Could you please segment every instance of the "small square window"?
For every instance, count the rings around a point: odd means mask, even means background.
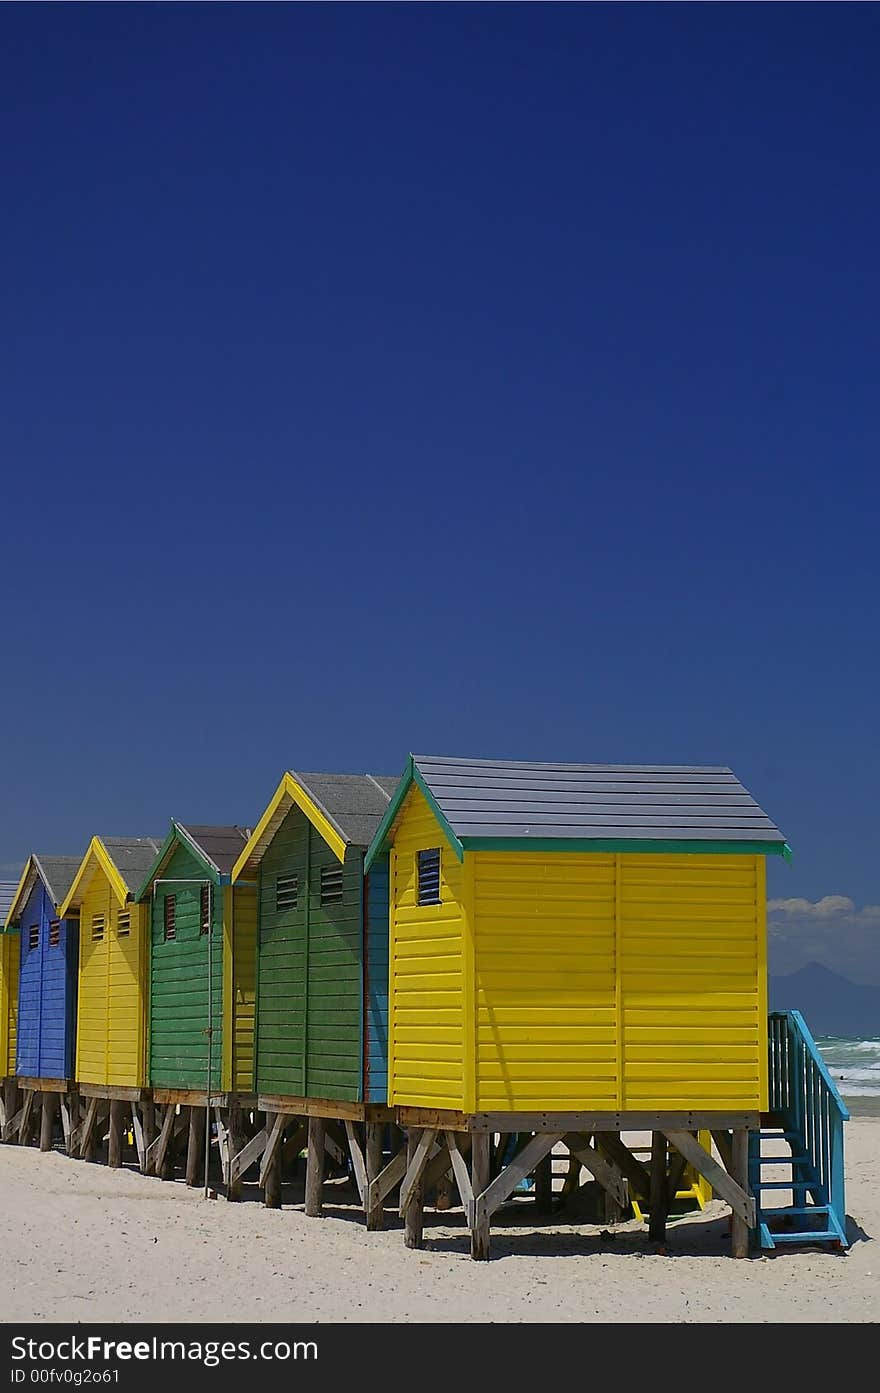
[[[298,900],[298,876],[294,875],[276,877],[276,912],[280,913],[297,908]]]
[[[164,941],[174,940],[176,936],[176,895],[170,894],[165,896],[163,904],[163,917]]]
[[[200,891],[200,935],[208,935],[211,926],[212,904],[211,885],[202,885]]]
[[[440,848],[431,848],[417,852],[417,902],[419,906],[434,905],[441,903],[440,890]]]
[[[91,938],[93,942],[98,942],[103,941],[105,930],[105,915],[93,915],[91,921]]]
[[[321,867],[320,902],[322,906],[333,903],[341,902],[343,898],[343,868],[341,864],[333,867]]]
[[[28,948],[30,952],[39,947],[39,939],[40,929],[39,924],[29,926],[28,935]]]
[[[117,918],[117,938],[130,936],[131,928],[131,915],[130,911],[119,911]]]
[[[57,919],[50,922],[49,929],[49,947],[56,947],[60,945],[60,920]]]

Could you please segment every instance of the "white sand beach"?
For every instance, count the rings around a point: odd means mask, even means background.
[[[847,1201],[853,1243],[848,1255],[813,1249],[735,1262],[728,1254],[727,1209],[714,1200],[704,1213],[671,1221],[665,1253],[654,1250],[642,1225],[630,1221],[609,1240],[600,1227],[544,1220],[532,1225],[526,1200],[493,1229],[493,1261],[472,1263],[463,1227],[455,1216],[426,1212],[425,1250],[406,1251],[401,1228],[390,1213],[386,1231],[367,1235],[349,1192],[331,1193],[323,1220],[305,1219],[292,1186],[281,1212],[263,1209],[254,1185],[240,1204],[208,1200],[178,1181],[165,1182],[16,1146],[0,1146],[0,1312],[4,1321],[340,1321],[859,1322],[880,1320],[880,1119],[857,1118],[847,1125]]]

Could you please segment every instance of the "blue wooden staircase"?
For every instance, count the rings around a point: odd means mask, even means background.
[[[850,1116],[800,1012],[792,1010],[769,1014],[769,1112],[762,1120],[761,1132],[750,1134],[749,1183],[756,1200],[756,1237],[762,1249],[773,1250],[785,1245],[832,1244],[840,1248],[847,1247],[844,1187],[843,1124]],[[773,1205],[774,1195],[788,1202]]]

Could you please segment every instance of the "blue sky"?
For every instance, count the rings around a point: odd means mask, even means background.
[[[285,766],[398,772],[409,750],[507,757],[731,765],[792,841],[795,865],[770,868],[773,897],[877,905],[877,508],[880,199],[876,171],[878,11],[874,6],[122,6],[4,6],[0,21],[3,217],[0,223],[4,681],[0,698],[0,864],[11,874],[31,847],[78,852],[92,832],[162,833],[170,817],[253,823]]]

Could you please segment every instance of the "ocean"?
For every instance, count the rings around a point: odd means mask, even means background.
[[[818,1037],[816,1041],[827,1066],[852,1114],[880,1116],[880,1039],[851,1039],[839,1037]]]

